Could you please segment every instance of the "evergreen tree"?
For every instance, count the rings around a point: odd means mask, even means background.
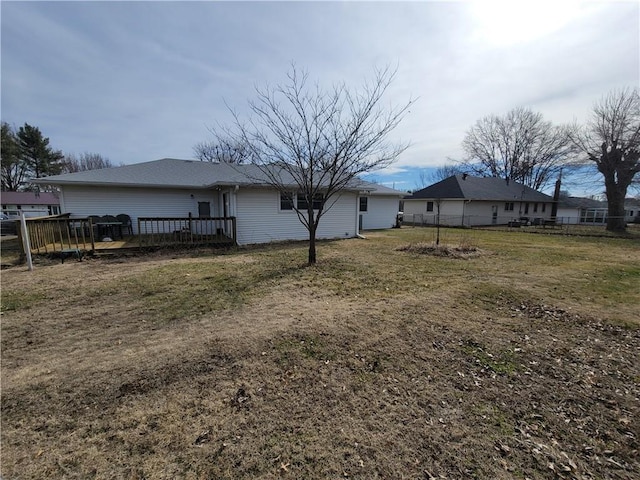
[[[39,128],[26,123],[18,130],[17,137],[20,157],[23,162],[28,178],[40,178],[61,173],[64,163],[64,156],[61,151],[54,150],[49,145],[49,138],[43,136]]]
[[[1,187],[2,191],[17,191],[24,183],[26,176],[26,172],[25,165],[21,162],[18,142],[13,128],[6,122],[2,122],[1,127],[1,141],[0,139],[1,155],[0,167],[1,175]]]

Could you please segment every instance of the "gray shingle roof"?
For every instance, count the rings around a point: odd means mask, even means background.
[[[558,204],[559,208],[607,208],[607,202],[605,202],[593,199],[580,197],[560,197]]]
[[[552,201],[552,197],[548,196],[522,184],[500,178],[486,178],[463,175],[454,175],[405,197],[405,200],[422,199],[454,199],[500,201],[519,201],[548,202]]]
[[[165,158],[164,159],[123,166],[45,177],[34,181],[34,183],[57,185],[88,185],[111,186],[149,187],[162,188],[190,188],[203,189],[217,186],[250,185],[266,185],[267,182],[259,180],[265,177],[256,165],[231,165],[223,163],[212,163],[195,160],[185,160]],[[353,190],[369,190],[372,194],[401,196],[405,193],[359,179],[353,182]],[[296,184],[291,180],[291,186]]]
[[[183,160],[164,158],[164,159],[123,166],[53,176],[40,179],[36,183],[59,185],[86,185],[123,186],[168,187],[195,188],[206,188],[214,185],[243,183],[242,180],[246,180],[246,175],[242,175],[238,169],[226,164],[215,164],[193,160]]]

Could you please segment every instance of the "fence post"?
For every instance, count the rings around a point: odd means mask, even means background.
[[[23,245],[27,261],[28,270],[31,271],[33,270],[33,266],[31,252],[29,236],[26,223],[26,218],[24,212],[21,212],[21,226]]]

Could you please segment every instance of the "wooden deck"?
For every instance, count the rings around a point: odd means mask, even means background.
[[[90,244],[68,245],[63,245],[51,243],[42,245],[35,249],[32,249],[32,254],[53,254],[68,249],[76,249],[86,253],[102,253],[131,250],[145,250],[157,248],[168,248],[203,247],[229,247],[235,244],[231,238],[223,236],[217,236],[206,241],[201,241],[197,243],[190,243],[178,241],[170,242],[166,242],[161,244],[151,243],[146,239],[139,236],[129,236],[122,239],[118,239],[108,242],[95,241],[93,250]]]
[[[104,242],[98,241],[94,242],[96,252],[112,250],[129,249],[140,249],[140,241],[138,236],[130,236],[120,239],[114,240],[110,242]]]
[[[67,215],[52,216],[27,220],[27,230],[32,254],[53,254],[78,250],[85,253],[92,253],[163,248],[214,247],[226,247],[235,245],[236,227],[236,217],[215,218],[211,217],[197,218],[188,217],[178,218],[138,218],[138,230],[142,234],[119,237],[123,232],[114,232],[113,241],[98,241],[91,218],[71,218]]]

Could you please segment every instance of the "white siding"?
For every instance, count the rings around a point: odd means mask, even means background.
[[[565,224],[580,224],[580,208],[565,208],[559,207],[557,211],[557,219],[558,223]]]
[[[137,234],[137,217],[186,217],[191,213],[194,217],[198,217],[198,201],[211,201],[211,215],[222,215],[221,192],[213,191],[178,189],[128,188],[63,186],[61,197],[62,213],[70,213],[75,216],[127,214],[131,217],[135,234]],[[241,188],[237,192],[229,191],[228,214],[237,216],[237,243],[242,244],[263,243],[282,240],[303,240],[308,238],[308,233],[293,211],[280,211],[279,194],[274,190]],[[343,194],[320,221],[317,238],[343,238],[355,236],[357,223],[357,196],[353,194]]]
[[[497,216],[495,220],[495,224],[500,225],[505,225],[512,221],[516,221],[521,217],[528,217],[532,223],[536,219],[543,219],[547,220],[551,218],[552,203],[537,202],[538,210],[534,211],[535,202],[529,202],[529,211],[525,214],[525,208],[526,202],[515,201],[508,203],[513,203],[514,210],[505,210],[506,201],[499,201],[472,201],[467,203],[465,207],[465,225],[487,225],[494,224],[492,216],[492,207],[496,207]],[[542,210],[544,204],[544,213]]]
[[[438,206],[435,200],[404,200],[404,221],[411,223],[415,219],[416,223],[422,221],[428,224],[436,224],[438,217]],[[440,223],[444,225],[459,226],[463,224],[463,221],[468,224],[466,220],[468,213],[466,210],[467,206],[463,200],[441,200],[440,207]],[[427,211],[427,202],[433,201],[433,211]]]
[[[360,212],[362,219],[362,230],[377,229],[382,229],[394,227],[399,208],[399,197],[389,196],[368,196],[367,212]]]
[[[137,217],[186,217],[191,213],[194,217],[198,217],[198,201],[210,201],[213,215],[217,203],[218,193],[213,191],[178,189],[133,188],[62,186],[61,207],[63,213],[70,213],[75,216],[128,214],[132,220],[134,234],[137,234]]]
[[[241,188],[237,193],[236,202],[237,228],[237,240],[239,244],[267,243],[272,241],[291,240],[303,240],[308,239],[308,232],[299,220],[294,211],[280,211],[280,194],[274,190]],[[341,238],[352,237],[356,235],[356,220],[357,196],[353,194],[343,194],[331,208],[320,220],[317,238]]]
[[[522,216],[526,216],[532,221],[537,218],[549,219],[551,214],[551,203],[544,203],[546,211],[542,212],[542,202],[538,202],[538,212],[533,211],[535,202],[529,202],[529,212],[524,214],[525,202],[514,201],[514,211],[505,210],[505,201],[476,201],[454,200],[442,200],[440,207],[440,224],[454,226],[478,226],[495,224],[503,225]],[[404,221],[410,223],[414,220],[428,224],[435,224],[437,220],[437,205],[434,199],[433,212],[426,212],[427,200],[404,200]],[[497,214],[494,223],[493,216],[494,206]]]

